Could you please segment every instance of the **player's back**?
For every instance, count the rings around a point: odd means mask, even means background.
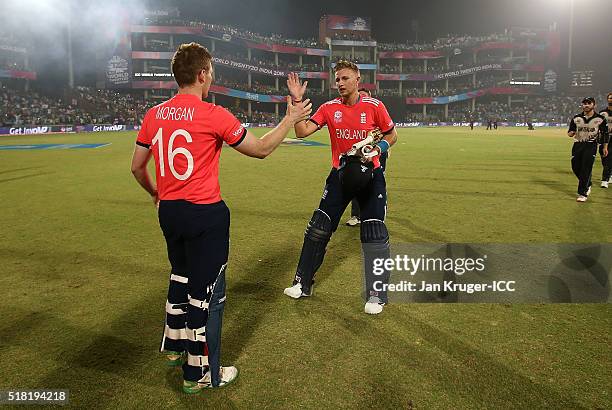
[[[218,161],[224,140],[231,144],[244,136],[246,132],[237,119],[223,108],[203,101],[195,95],[185,94],[178,94],[169,100],[150,109],[147,113],[137,141],[149,146],[155,158],[158,196],[160,200],[174,200],[181,199],[200,204],[213,203],[221,200],[218,179]]]

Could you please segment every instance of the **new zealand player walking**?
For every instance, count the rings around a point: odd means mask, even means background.
[[[389,257],[389,235],[384,221],[386,212],[386,187],[384,174],[380,166],[379,156],[386,151],[396,142],[397,136],[394,124],[382,102],[374,98],[360,96],[358,92],[360,77],[359,68],[353,62],[339,61],[335,67],[335,79],[340,97],[322,104],[310,120],[296,123],[295,128],[297,138],[307,137],[324,126],[328,127],[331,142],[332,168],[326,180],[323,194],[319,204],[307,226],[295,277],[291,287],[285,289],[284,294],[296,299],[311,294],[314,276],[323,261],[327,245],[338,224],[343,212],[353,197],[358,197],[361,213],[361,240],[364,253],[364,264],[366,279],[366,297],[365,312],[371,314],[380,313],[387,300],[387,294],[374,284],[373,269],[373,259]],[[378,128],[385,136],[371,151],[375,155],[360,162],[346,156],[354,144],[366,138],[368,132]],[[307,81],[302,85],[296,73],[290,73],[288,80],[289,91],[295,103],[301,102],[306,91]],[[359,178],[362,172],[368,179],[355,190],[347,189],[353,177]],[[388,273],[377,278],[384,283],[388,282]],[[348,174],[350,169],[356,169],[357,175]]]
[[[287,113],[278,126],[259,139],[246,130],[236,118],[224,108],[203,101],[207,96],[213,78],[212,57],[204,47],[195,43],[180,45],[173,58],[171,68],[179,88],[178,94],[148,111],[138,135],[132,161],[132,171],[136,179],[158,206],[159,223],[165,237],[171,270],[168,298],[166,302],[166,322],[160,351],[166,353],[170,365],[183,364],[183,390],[187,393],[196,393],[205,388],[224,386],[233,381],[238,373],[236,367],[220,367],[220,348],[222,317],[225,304],[225,271],[228,259],[230,212],[220,195],[218,176],[219,157],[224,142],[246,156],[265,158],[279,145],[296,122],[307,118],[312,109],[308,100],[293,105],[288,103]],[[155,163],[156,179],[152,181],[147,170],[147,163],[153,155]]]
[[[603,168],[602,175],[601,184],[601,188],[608,188],[612,175],[612,155],[603,156],[603,145],[601,145],[599,150]],[[601,111],[600,114],[606,119],[608,130],[609,135],[612,135],[612,92],[607,94],[607,108]]]
[[[601,151],[604,158],[608,155],[608,146],[609,138],[608,129],[605,118],[594,111],[595,101],[593,97],[588,97],[582,100],[582,105],[583,113],[575,115],[570,123],[567,135],[575,140],[572,149],[572,169],[579,181],[577,193],[577,202],[586,202],[591,190],[591,179],[593,166],[597,152],[598,142],[602,145]]]

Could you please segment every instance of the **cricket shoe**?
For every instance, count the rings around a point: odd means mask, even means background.
[[[601,188],[608,188],[609,186],[609,181],[601,181]]]
[[[591,193],[591,186],[590,185],[587,191],[586,194],[587,198]]]
[[[360,223],[360,221],[359,217],[355,216],[351,216],[351,218],[346,221],[346,225],[351,227],[358,226]]]
[[[373,296],[368,299],[368,300],[365,305],[364,311],[368,314],[375,315],[380,313],[383,311],[384,303],[382,303],[378,297]]]
[[[314,280],[308,293],[304,292],[303,292],[301,283],[297,283],[294,285],[290,287],[284,289],[284,294],[292,298],[297,299],[301,297],[308,297],[312,295],[313,285],[314,287]]]
[[[206,372],[203,378],[196,382],[184,380],[183,385],[183,391],[188,394],[196,394],[204,389],[208,389],[222,387],[226,386],[236,380],[238,376],[238,369],[232,365],[227,367],[220,367],[220,383],[218,387],[213,387],[211,379],[211,374],[210,370]]]
[[[577,202],[586,202],[588,198],[586,197],[588,196],[579,195],[576,199]]]
[[[186,359],[186,353],[184,352],[169,351],[165,351],[166,361],[167,366],[173,367],[176,366],[182,366]]]

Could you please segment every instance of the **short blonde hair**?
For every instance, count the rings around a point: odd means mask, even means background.
[[[346,69],[350,69],[354,71],[355,73],[359,73],[359,69],[357,65],[353,62],[346,60],[341,60],[336,63],[336,64],[334,68],[334,72],[338,72],[339,70]]]

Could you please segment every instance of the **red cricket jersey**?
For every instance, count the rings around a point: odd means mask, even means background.
[[[310,120],[316,124],[320,130],[326,124],[329,130],[332,152],[332,166],[338,169],[340,156],[350,150],[354,144],[367,137],[367,133],[375,128],[379,128],[383,133],[387,133],[394,128],[394,122],[390,117],[386,108],[380,100],[370,97],[360,97],[358,101],[354,106],[343,105],[341,97],[322,104]],[[378,155],[374,160],[375,169],[380,166]]]
[[[218,178],[218,164],[223,141],[232,146],[240,144],[248,132],[235,117],[224,108],[201,100],[196,95],[178,94],[167,101],[148,110],[137,138],[136,144],[151,149],[155,159],[157,188],[160,200],[174,200],[181,199],[198,204],[214,203],[221,200]]]

